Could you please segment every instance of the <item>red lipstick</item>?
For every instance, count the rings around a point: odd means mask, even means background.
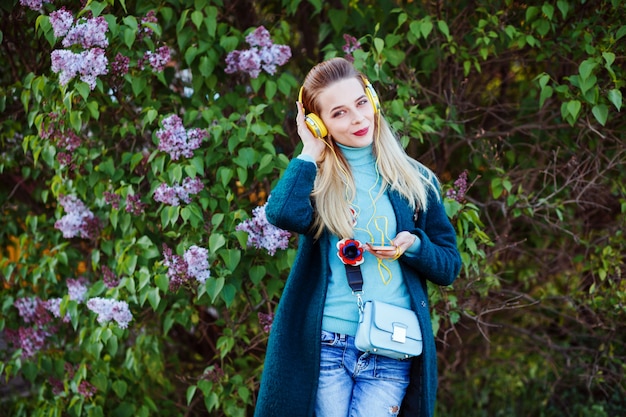
[[[362,129],[358,131],[354,132],[354,135],[359,136],[364,136],[368,133],[369,129],[369,127]]]

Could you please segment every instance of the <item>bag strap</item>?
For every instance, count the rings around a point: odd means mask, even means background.
[[[346,274],[348,284],[352,290],[353,295],[357,296],[357,304],[360,312],[363,313],[363,302],[362,298],[363,288],[363,278],[361,270],[360,265],[357,266],[345,264]]]
[[[363,282],[363,278],[360,266],[357,266],[345,264],[346,273],[348,284],[354,293],[362,292]]]

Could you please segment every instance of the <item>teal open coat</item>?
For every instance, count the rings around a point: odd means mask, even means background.
[[[298,253],[283,291],[270,333],[260,390],[254,417],[313,417],[320,364],[320,339],[322,316],[330,270],[328,260],[328,238],[313,239],[310,228],[315,212],[310,197],[316,174],[315,164],[294,158],[270,196],[266,209],[268,221],[280,228],[300,234]],[[400,257],[403,274],[412,302],[412,307],[417,314],[423,334],[424,344],[422,356],[413,359],[410,384],[401,408],[401,417],[429,417],[433,416],[437,387],[437,359],[428,303],[426,280],[442,286],[451,284],[459,273],[461,262],[456,243],[456,234],[447,217],[441,201],[431,191],[427,211],[414,212],[406,200],[394,191],[389,196],[397,219],[398,231],[406,230],[418,236],[422,240],[417,257]]]

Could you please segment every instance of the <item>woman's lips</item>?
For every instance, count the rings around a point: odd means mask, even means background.
[[[354,132],[354,135],[359,136],[364,136],[368,133],[369,129],[369,127],[362,129],[358,131]]]

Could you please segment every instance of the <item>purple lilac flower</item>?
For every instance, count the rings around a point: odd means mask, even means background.
[[[272,75],[276,72],[276,67],[286,64],[291,57],[291,49],[286,45],[277,45],[272,43],[269,32],[261,25],[253,32],[245,38],[251,48],[247,50],[236,50],[229,53],[226,58],[226,62],[227,66],[225,72],[229,74],[237,72],[243,72],[247,73],[253,78],[257,78],[262,70]]]
[[[147,60],[150,64],[154,72],[159,72],[163,71],[166,65],[171,59],[171,52],[168,46],[163,46],[159,48],[154,52],[148,50],[144,55],[142,62]],[[143,67],[143,63],[141,66]]]
[[[208,257],[208,250],[204,248],[193,245],[184,253],[184,259],[187,264],[187,274],[196,279],[199,283],[203,284],[210,276]]]
[[[71,47],[73,45],[80,45],[86,49],[96,47],[106,48],[109,44],[106,34],[108,30],[108,24],[102,15],[98,17],[84,20],[72,27],[68,32],[62,42],[62,45],[67,48]]]
[[[260,312],[259,311],[258,316],[259,322],[262,327],[264,332],[268,333],[272,330],[271,329],[273,323],[274,315],[273,313],[267,314]]]
[[[260,26],[248,35],[245,38],[247,43],[251,46],[267,47],[272,46],[272,42],[270,36],[270,34],[264,26]]]
[[[163,244],[163,257],[164,255],[163,265],[167,267],[167,275],[170,281],[169,286],[170,291],[176,291],[179,287],[187,282],[192,278],[202,284],[210,277],[208,257],[208,250],[204,248],[194,245],[189,248],[182,256],[173,253],[168,246]]]
[[[121,197],[117,194],[113,192],[105,191],[103,194],[106,203],[110,204],[114,209],[119,209],[119,205]]]
[[[70,238],[78,236],[82,238],[94,238],[99,228],[99,220],[79,199],[72,195],[61,195],[59,198],[59,204],[63,206],[67,214],[55,222],[55,228],[62,231],[63,237]]]
[[[66,149],[66,151],[71,152],[78,148],[81,144],[81,140],[79,136],[73,131],[69,130],[71,131],[63,133],[58,139],[58,146]]]
[[[103,281],[107,287],[108,288],[116,288],[119,284],[119,280],[112,270],[107,266],[103,265],[101,268],[102,271]]]
[[[356,50],[361,48],[361,45],[359,41],[354,37],[348,34],[344,34],[343,36],[346,43],[343,47],[343,50],[346,55],[346,59],[352,62],[354,61],[354,56],[353,58],[352,53]]]
[[[204,129],[197,128],[185,130],[181,118],[176,115],[171,115],[162,120],[163,128],[157,131],[156,135],[159,140],[158,150],[167,152],[173,160],[177,160],[182,156],[189,158],[193,156],[193,150],[199,148],[204,138],[208,137],[208,132]]]
[[[71,12],[64,7],[60,9],[55,11],[50,14],[50,21],[55,37],[59,38],[64,36],[67,34],[74,23],[74,18]]]
[[[126,329],[129,323],[133,318],[128,305],[125,301],[120,301],[98,297],[96,297],[89,300],[86,305],[92,311],[98,314],[97,320],[100,325],[105,324],[112,320],[116,322],[120,328]]]
[[[182,186],[176,186],[175,189],[179,198],[186,203],[190,203],[191,201],[190,195],[194,195],[200,192],[204,187],[202,181],[197,177],[194,178],[188,177],[183,180]]]
[[[23,6],[29,7],[30,9],[38,11],[42,8],[43,3],[50,3],[53,1],[51,0],[20,0],[20,4]]]
[[[79,72],[81,65],[82,67],[81,55],[68,50],[54,50],[51,54],[52,65],[51,66],[52,71],[59,74],[59,81],[61,85],[67,85],[71,79]]]
[[[215,364],[207,368],[200,377],[200,379],[205,380],[211,381],[215,383],[218,383],[224,376],[225,375],[223,369],[217,364]]]
[[[59,162],[60,166],[67,167],[68,167],[72,165],[72,155],[66,152],[61,152],[57,153],[57,161]]]
[[[63,322],[68,323],[72,320],[67,310],[64,317],[61,317],[61,304],[64,299],[56,297],[58,298],[51,298],[46,301],[45,302],[46,309],[51,313],[57,318],[61,318]]]
[[[451,198],[461,203],[464,202],[465,198],[468,188],[468,173],[465,169],[459,176],[457,180],[454,182],[453,187],[446,191],[446,197]]]
[[[77,279],[67,279],[68,292],[70,300],[73,300],[82,303],[85,299],[86,294],[88,290],[87,281],[84,277],[81,277]]]
[[[51,376],[48,378],[48,382],[51,386],[53,395],[59,395],[63,393],[64,391],[64,385],[62,381],[58,379]]]
[[[45,343],[48,333],[41,328],[36,328],[20,327],[17,332],[18,339],[15,345],[21,347],[23,357],[28,358],[33,356],[42,349]]]
[[[87,381],[83,380],[79,385],[77,389],[78,392],[86,398],[91,398],[97,391],[96,387]]]
[[[102,48],[93,48],[79,53],[75,53],[69,50],[56,50],[51,53],[52,66],[51,67],[52,71],[59,74],[59,81],[61,85],[66,85],[76,76],[80,74],[80,79],[88,84],[91,90],[95,89],[96,80],[99,75],[107,74],[108,70],[108,61]]]
[[[153,197],[155,201],[172,206],[177,206],[180,204],[178,196],[175,189],[173,187],[169,187],[166,183],[162,183],[155,191]]]
[[[160,184],[158,188],[155,191],[153,197],[155,201],[172,206],[179,206],[181,201],[189,204],[191,201],[190,195],[198,193],[205,187],[199,178],[188,178],[190,177],[184,179],[182,185],[175,185],[171,187],[164,183]]]
[[[130,59],[118,52],[114,60],[111,64],[111,71],[114,76],[118,78],[121,78],[128,73],[129,69],[129,65]]]
[[[30,297],[28,298],[19,298],[15,300],[14,305],[18,310],[20,316],[24,321],[26,323],[34,323],[38,326],[43,326],[51,320],[50,316],[46,310],[46,303],[37,297]]]
[[[140,201],[141,197],[139,194],[129,194],[126,198],[126,210],[127,212],[137,216],[143,213],[146,205]]]
[[[152,35],[153,31],[149,24],[154,24],[159,23],[154,10],[150,10],[146,15],[146,16],[141,19],[141,28],[138,37],[141,41],[144,37],[149,37]]]
[[[271,256],[275,255],[277,249],[287,249],[291,233],[270,224],[267,220],[265,210],[265,205],[257,207],[253,211],[253,218],[240,223],[236,228],[237,231],[243,231],[248,233],[247,246],[259,249],[266,249]]]
[[[169,291],[176,291],[181,285],[187,281],[189,277],[187,272],[188,268],[186,261],[182,256],[173,253],[171,249],[164,244],[163,247],[163,254],[164,256],[163,265],[167,267],[167,275],[169,279]]]
[[[91,91],[95,88],[97,76],[109,73],[107,68],[108,62],[103,49],[99,48],[92,48],[91,50],[85,51],[80,55],[83,63],[79,72],[81,80],[89,84]]]

